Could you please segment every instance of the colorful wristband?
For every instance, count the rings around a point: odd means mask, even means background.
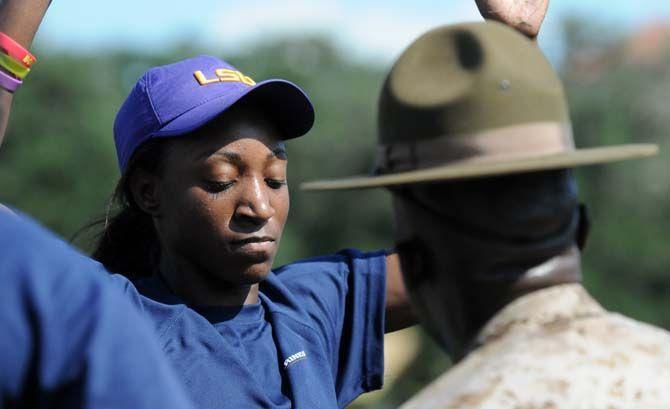
[[[0,70],[0,86],[7,91],[13,93],[22,85],[22,81],[17,79],[6,73]]]
[[[26,75],[30,72],[30,70],[7,54],[0,53],[0,66],[10,73],[19,79],[24,79]]]
[[[4,33],[0,32],[0,49],[4,50],[6,54],[10,56],[15,60],[20,62],[25,68],[30,68],[32,64],[36,61],[36,57],[27,50],[22,46],[10,37]]]

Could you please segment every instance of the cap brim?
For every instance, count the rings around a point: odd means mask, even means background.
[[[563,153],[510,160],[504,160],[474,163],[451,164],[418,170],[375,176],[363,176],[341,179],[315,181],[302,183],[300,189],[310,191],[359,189],[451,180],[503,175],[554,169],[569,168],[652,156],[658,153],[658,146],[653,144],[631,144],[616,146],[581,149],[570,151]]]
[[[231,95],[227,93],[212,99],[188,111],[166,124],[158,131],[154,133],[151,137],[165,137],[181,135],[194,131],[220,115],[232,106],[243,100],[252,100],[262,108],[265,114],[273,118],[282,131],[285,139],[292,139],[304,135],[312,128],[314,121],[314,109],[307,95],[296,85],[288,81],[277,79],[263,81],[243,90],[236,95]]]

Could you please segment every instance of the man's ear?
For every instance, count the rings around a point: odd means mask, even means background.
[[[588,209],[585,204],[579,204],[579,223],[576,234],[576,241],[580,251],[583,251],[586,245],[587,241],[590,231],[591,225],[591,221],[589,216]]]
[[[157,176],[141,169],[136,169],[131,176],[130,174],[129,184],[130,192],[136,205],[143,211],[154,217],[160,215],[160,178]]]

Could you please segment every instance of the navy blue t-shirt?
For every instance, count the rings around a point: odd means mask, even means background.
[[[363,392],[381,388],[383,372],[383,346],[386,266],[384,253],[363,254],[354,250],[347,250],[335,255],[297,262],[275,270],[260,286],[259,304],[240,307],[218,307],[198,308],[185,305],[170,292],[158,276],[138,281],[135,287],[119,276],[115,278],[154,322],[164,351],[198,408],[342,408]]]
[[[76,252],[69,246],[26,218],[11,214],[0,208],[0,407],[81,408],[190,408],[186,395],[160,350],[149,322],[137,312],[125,295],[109,282],[108,275],[99,264]]]

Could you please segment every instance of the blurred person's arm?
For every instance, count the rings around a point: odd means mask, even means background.
[[[5,33],[25,48],[29,49],[36,33],[51,1],[52,0],[0,0],[0,32]],[[13,98],[13,94],[1,88],[0,89],[0,147],[3,142],[11,108]]]
[[[112,284],[108,273],[97,263],[83,255],[25,216],[13,215],[0,211],[0,347],[0,408],[32,407],[84,408],[191,409],[191,404],[164,354],[152,324],[132,304],[119,282]]]
[[[531,39],[536,40],[547,11],[549,0],[474,0],[483,18],[501,22],[519,31]]]

